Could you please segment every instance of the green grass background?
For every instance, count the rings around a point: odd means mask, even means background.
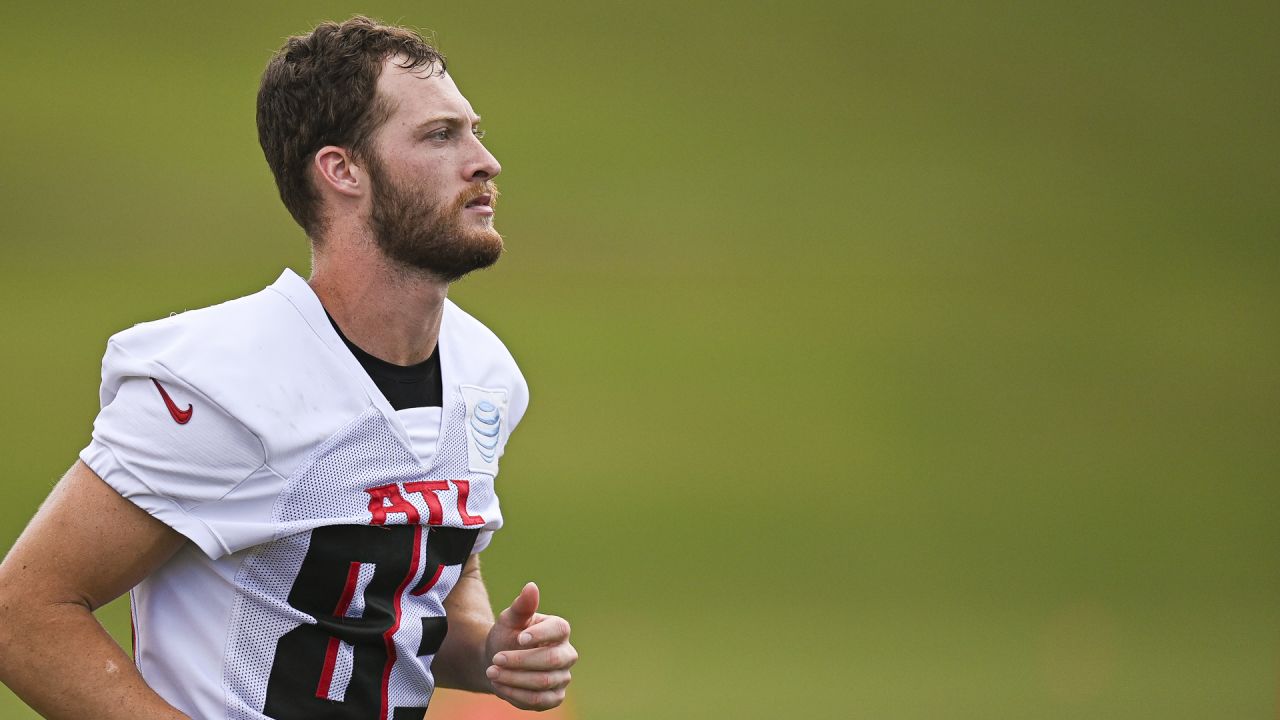
[[[3,315],[0,549],[6,548],[89,436],[105,338],[128,325],[260,289],[286,265],[308,272],[306,242],[280,205],[256,142],[252,106],[261,67],[286,35],[359,12],[434,30],[505,168],[499,222],[511,251],[497,267],[457,285],[452,296],[497,331],[514,351],[532,385],[532,408],[505,457],[501,485],[508,524],[485,558],[491,592],[500,608],[527,578],[542,583],[546,608],[570,617],[582,656],[571,691],[579,718],[1274,718],[1280,653],[1280,42],[1280,7],[1272,2],[1171,3],[597,2],[543,3],[26,3],[1,10],[0,299]],[[118,602],[101,613],[117,637],[127,638],[127,610]],[[6,691],[0,718],[33,717]]]

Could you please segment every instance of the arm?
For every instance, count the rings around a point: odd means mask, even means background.
[[[449,623],[445,639],[433,661],[432,669],[437,686],[492,694],[493,690],[484,672],[489,663],[484,651],[486,638],[495,621],[487,591],[480,573],[479,556],[474,554],[469,556],[458,581],[443,603]]]
[[[564,618],[538,613],[539,591],[535,584],[528,582],[510,606],[494,619],[485,586],[480,575],[478,556],[472,555],[464,567],[461,577],[444,603],[449,620],[449,631],[433,663],[433,670],[440,686],[495,694],[520,709],[547,710],[562,704],[571,677],[570,669],[577,660],[577,650],[569,643],[570,625]]]
[[[185,717],[146,685],[132,661],[92,615],[94,610],[123,593],[173,556],[186,538],[126,500],[79,460],[50,494],[0,566],[0,679],[43,716],[50,718],[79,718],[173,720]]]

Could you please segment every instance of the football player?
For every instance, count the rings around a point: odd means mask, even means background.
[[[547,709],[561,704],[576,656],[566,620],[539,612],[539,590],[530,582],[495,619],[476,558],[503,523],[495,482],[505,445],[528,407],[527,385],[499,338],[446,298],[450,283],[497,260],[504,247],[493,221],[500,164],[481,142],[480,118],[459,91],[441,55],[412,31],[357,17],[290,38],[269,63],[260,86],[257,116],[260,141],[287,209],[310,237],[314,264],[308,281],[287,270],[270,287],[250,296],[133,327],[111,338],[103,362],[100,409],[89,444],[0,565],[0,679],[47,717],[403,720],[422,717],[436,685],[494,693],[520,708]],[[93,609],[130,590],[135,637],[132,663],[93,617]]]

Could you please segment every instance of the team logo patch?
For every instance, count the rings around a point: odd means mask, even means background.
[[[496,476],[498,466],[498,459],[502,452],[503,429],[506,422],[508,394],[506,389],[491,389],[463,384],[460,388],[466,407],[465,425],[467,433],[469,470]]]

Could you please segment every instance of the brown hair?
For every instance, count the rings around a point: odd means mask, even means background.
[[[341,23],[323,22],[309,34],[290,37],[270,61],[262,77],[257,99],[257,125],[260,144],[275,178],[282,201],[295,220],[314,241],[323,229],[319,196],[310,179],[309,166],[316,151],[327,145],[346,147],[358,158],[364,155],[374,131],[387,119],[393,109],[386,100],[376,97],[376,84],[386,58],[396,56],[404,69],[430,68],[434,72],[445,73],[446,58],[413,30],[383,24],[363,16],[355,16]]]

